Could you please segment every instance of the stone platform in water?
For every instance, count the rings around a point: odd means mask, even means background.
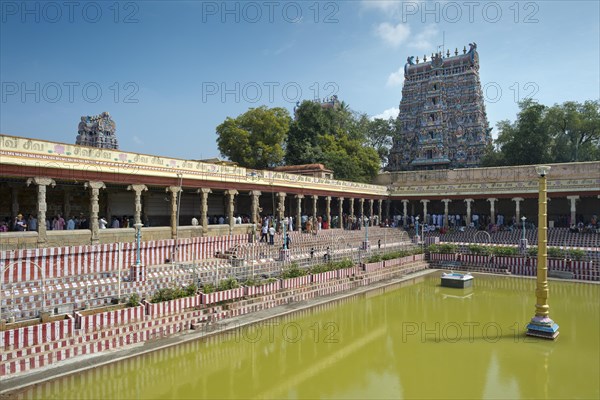
[[[463,288],[472,287],[474,278],[471,274],[449,273],[443,273],[441,279],[441,286],[445,287],[458,288]]]

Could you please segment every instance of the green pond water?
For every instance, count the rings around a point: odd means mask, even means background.
[[[560,326],[560,335],[555,342],[524,336],[525,326],[533,314],[535,279],[477,275],[473,289],[452,289],[439,287],[439,272],[402,283],[252,326],[97,368],[40,385],[20,393],[18,398],[100,399],[275,398],[279,399],[426,398],[566,398],[600,398],[600,285],[550,281],[551,316]]]

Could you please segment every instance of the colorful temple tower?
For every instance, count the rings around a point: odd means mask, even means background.
[[[103,112],[102,114],[94,116],[82,116],[78,128],[78,134],[76,140],[76,145],[81,145],[101,148],[114,149],[118,149],[118,142],[115,134],[116,128],[115,122],[113,121],[108,112]]]
[[[465,47],[461,55],[456,49],[453,57],[450,52],[433,54],[430,60],[424,55],[422,64],[412,56],[408,58],[404,70],[405,77],[398,119],[399,132],[394,140],[386,170],[392,171],[461,168],[478,166],[487,145],[491,143],[490,129],[487,119],[479,75],[479,58],[476,44],[472,43],[468,52]]]

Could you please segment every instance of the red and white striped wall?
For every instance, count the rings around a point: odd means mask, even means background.
[[[332,280],[337,278],[337,271],[333,270],[335,271],[328,271],[316,274],[311,275],[312,277],[312,281],[313,283],[324,282]]]
[[[124,270],[136,263],[136,246],[134,242],[94,245],[0,251],[0,265],[9,266],[4,275],[4,282],[21,282],[41,279],[42,275],[40,267],[43,271],[46,279],[95,274],[118,271],[120,259]],[[181,261],[191,261],[195,259],[212,258],[218,252],[223,252],[234,246],[248,242],[248,234],[180,239],[177,247],[175,239],[142,242],[140,248],[140,255],[141,263],[146,266],[164,264],[175,255],[175,259]]]
[[[136,321],[140,321],[144,319],[145,311],[145,306],[138,306],[117,310],[109,311],[91,315],[83,315],[79,312],[75,313],[76,328],[85,330],[85,332],[93,332],[93,331],[121,325],[125,325]]]
[[[240,298],[244,296],[244,287],[239,288],[226,290],[207,294],[202,293],[199,295],[201,300],[201,304],[207,305],[217,303],[224,301],[233,300]]]
[[[292,288],[296,288],[307,285],[311,283],[311,276],[309,275],[305,275],[307,276],[303,276],[294,278],[283,279],[282,282],[282,288],[285,289]]]
[[[193,296],[187,297],[156,303],[143,302],[147,314],[152,318],[166,316],[179,313],[187,309],[193,308],[199,305],[200,297],[195,295]]]
[[[73,335],[74,329],[74,320],[70,315],[63,320],[7,330],[0,332],[0,349],[5,350],[23,348],[65,339]]]
[[[244,295],[247,296],[263,295],[273,293],[279,291],[281,288],[281,281],[277,279],[277,281],[269,283],[263,285],[251,286],[244,286]]]

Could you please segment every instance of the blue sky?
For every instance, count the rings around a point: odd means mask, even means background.
[[[141,1],[121,2],[26,2],[1,0],[0,41],[0,133],[74,143],[80,116],[109,111],[116,123],[121,150],[194,159],[218,156],[215,128],[228,116],[234,117],[256,106],[285,107],[291,112],[296,101],[336,94],[354,109],[372,115],[393,115],[401,99],[402,69],[408,55],[429,57],[445,39],[446,49],[453,50],[477,41],[488,116],[492,127],[501,119],[515,119],[518,100],[530,96],[545,104],[600,98],[600,16],[599,1],[477,2],[316,1],[184,2]]]

